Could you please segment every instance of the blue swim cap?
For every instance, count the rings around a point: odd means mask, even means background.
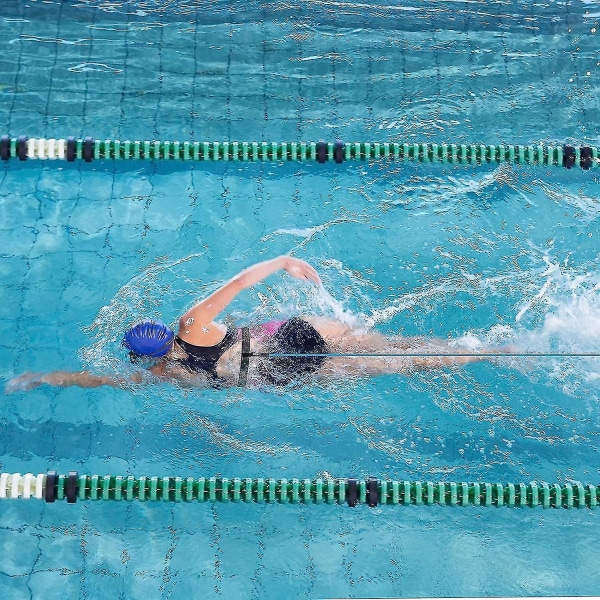
[[[136,354],[145,356],[158,357],[164,356],[170,349],[175,336],[173,331],[163,323],[159,321],[145,320],[137,324],[127,331],[121,344]]]

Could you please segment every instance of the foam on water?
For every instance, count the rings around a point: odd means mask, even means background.
[[[504,324],[495,326],[484,332],[470,331],[456,341],[457,345],[475,350],[479,350],[509,343],[519,352],[543,353],[568,355],[564,357],[549,356],[546,360],[535,359],[534,373],[545,368],[548,378],[561,386],[563,391],[572,393],[582,382],[591,383],[600,380],[600,356],[588,357],[568,357],[569,354],[600,353],[600,273],[595,269],[582,274],[570,271],[566,265],[557,264],[548,250],[544,256],[545,269],[540,269],[528,283],[529,297],[524,297],[515,315],[513,324]],[[514,367],[526,373],[532,367],[531,360],[512,360]],[[594,390],[593,397],[597,398],[599,390]],[[532,281],[537,282],[537,288],[532,285]]]

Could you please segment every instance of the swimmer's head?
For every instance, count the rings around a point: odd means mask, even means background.
[[[158,358],[167,354],[171,348],[175,336],[173,331],[163,323],[159,321],[145,320],[138,323],[127,331],[122,341],[122,345],[129,349],[131,358],[144,357]]]

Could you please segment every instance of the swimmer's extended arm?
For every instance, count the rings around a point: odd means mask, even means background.
[[[320,285],[321,281],[315,269],[303,260],[287,256],[280,256],[273,259],[258,263],[242,271],[205,299],[196,304],[181,317],[180,327],[185,327],[185,322],[190,318],[194,319],[195,324],[200,326],[209,324],[227,307],[242,290],[249,288],[265,279],[280,270],[284,270],[293,277],[306,280]],[[189,325],[185,328],[189,329]]]
[[[13,378],[6,383],[4,393],[8,394],[35,389],[43,385],[48,385],[58,387],[68,387],[75,386],[83,388],[95,388],[103,386],[108,386],[125,389],[134,384],[144,384],[155,383],[159,381],[166,381],[188,387],[207,387],[207,380],[200,375],[192,376],[184,370],[171,367],[167,368],[162,364],[157,364],[145,371],[134,372],[126,377],[120,376],[96,375],[86,371],[59,371],[44,373],[27,372]]]
[[[30,390],[39,387],[44,384],[53,386],[62,387],[78,386],[84,388],[94,388],[102,386],[122,387],[126,387],[128,383],[141,383],[143,378],[141,374],[134,374],[128,379],[109,376],[103,376],[95,375],[85,371],[77,372],[59,371],[47,373],[25,373],[14,378],[7,382],[5,389],[6,394],[22,391]]]

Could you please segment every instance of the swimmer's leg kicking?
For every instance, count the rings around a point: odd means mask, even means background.
[[[471,351],[451,348],[446,340],[434,338],[387,336],[375,331],[365,332],[354,329],[340,321],[323,317],[302,317],[308,322],[323,336],[333,354],[354,354],[358,356],[333,356],[328,358],[327,365],[329,371],[339,375],[348,374],[376,375],[394,373],[402,373],[416,369],[437,368],[447,365],[462,365],[487,359],[486,355],[478,356]],[[396,354],[399,356],[363,356],[370,355]],[[422,352],[425,356],[410,356]],[[443,356],[451,352],[454,356]]]

